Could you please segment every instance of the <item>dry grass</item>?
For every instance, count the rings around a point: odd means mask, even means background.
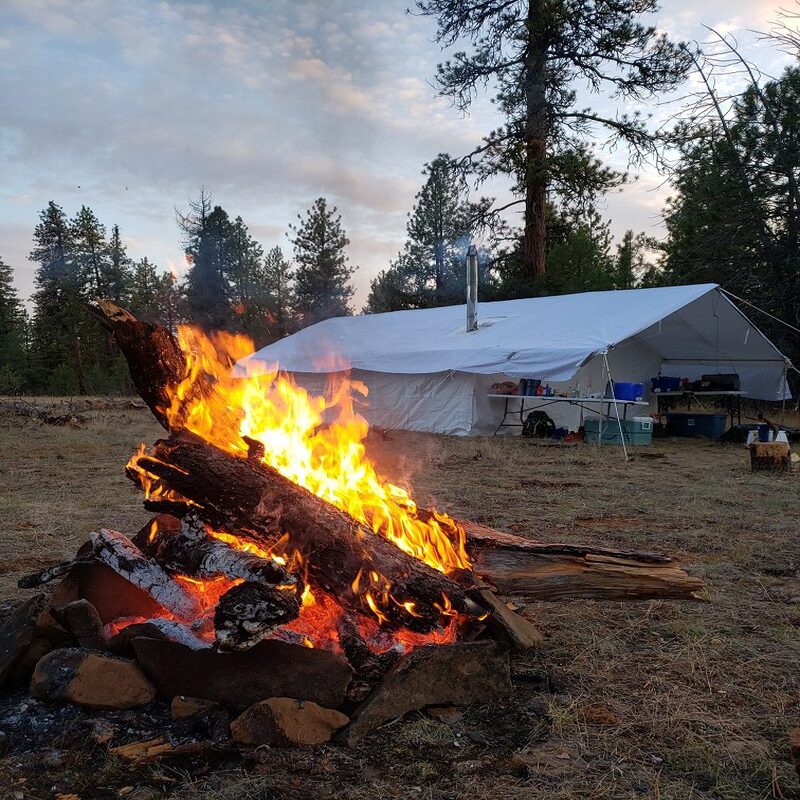
[[[798,535],[800,475],[750,475],[745,449],[688,441],[659,441],[626,465],[615,448],[538,448],[521,439],[455,439],[417,434],[393,433],[370,441],[370,448],[386,474],[413,487],[418,500],[472,519],[535,537],[667,551],[677,554],[708,583],[708,603],[593,603],[533,604],[525,608],[548,636],[541,651],[514,656],[514,671],[546,675],[551,691],[519,679],[513,696],[503,704],[468,711],[462,720],[449,726],[418,715],[383,729],[352,751],[334,747],[298,752],[265,751],[244,770],[233,764],[202,775],[161,765],[136,778],[176,796],[201,800],[237,798],[367,798],[390,797],[513,800],[628,798],[751,800],[755,798],[800,798],[797,778],[788,760],[787,730],[800,724],[800,549]],[[73,430],[7,420],[0,422],[1,470],[4,527],[0,531],[0,599],[13,596],[16,579],[30,569],[70,554],[92,528],[107,524],[132,533],[146,518],[121,469],[137,442],[156,438],[159,430],[144,412],[100,413],[85,428]],[[540,767],[526,770],[513,756],[528,747],[539,753]],[[132,777],[102,773],[110,797]],[[81,797],[93,795],[84,781]]]

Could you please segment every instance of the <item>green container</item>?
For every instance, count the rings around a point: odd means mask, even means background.
[[[606,419],[592,418],[584,421],[584,431],[585,441],[589,442],[607,444],[621,444],[620,429],[619,422],[615,419]],[[625,445],[648,445],[652,444],[653,423],[651,417],[635,417],[621,422],[625,436]],[[601,423],[602,425],[602,441],[601,438]]]

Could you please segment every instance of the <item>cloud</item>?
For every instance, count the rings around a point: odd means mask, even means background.
[[[433,41],[434,21],[406,14],[401,0],[376,0],[370,3],[309,0],[229,0],[5,0],[0,6],[0,206],[2,256],[17,268],[28,293],[32,268],[25,260],[38,210],[53,198],[71,214],[85,202],[108,224],[119,223],[135,257],[147,255],[161,265],[174,264],[180,271],[181,247],[173,213],[204,184],[231,214],[240,214],[267,246],[286,245],[285,226],[321,194],[339,206],[351,239],[351,260],[362,268],[358,281],[362,289],[402,246],[406,216],[421,180],[420,169],[439,152],[466,153],[500,120],[488,97],[482,97],[463,118],[429,84],[441,54]],[[712,0],[702,8],[676,0],[658,24],[687,38],[701,36],[700,21],[726,20],[729,29],[769,18],[779,3]],[[658,196],[635,188],[620,205],[608,204],[628,220],[650,214]]]

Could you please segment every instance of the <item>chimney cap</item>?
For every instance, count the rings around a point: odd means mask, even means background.
[[[477,248],[475,244],[470,244],[467,253],[468,256],[477,256]]]

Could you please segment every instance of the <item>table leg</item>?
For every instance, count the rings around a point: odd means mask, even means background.
[[[496,436],[500,429],[505,426],[505,422],[508,414],[508,398],[504,398],[504,412],[503,417],[501,421],[498,425],[493,435]]]

